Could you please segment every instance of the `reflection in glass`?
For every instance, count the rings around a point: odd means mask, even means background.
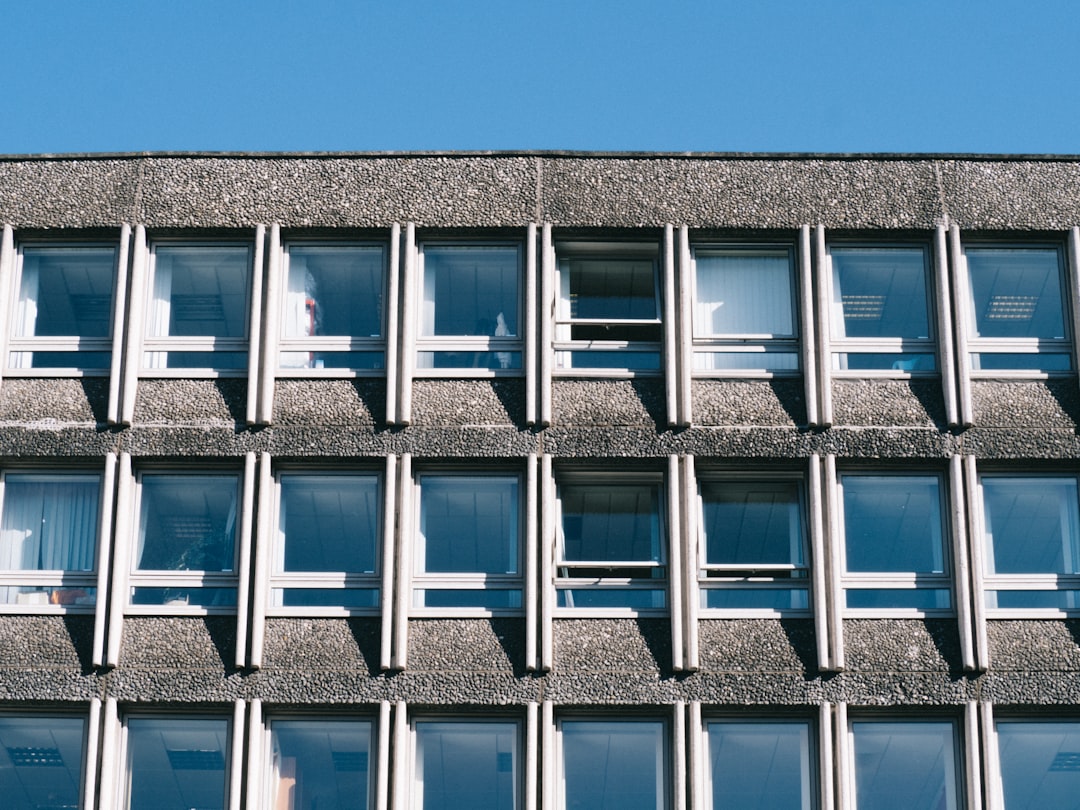
[[[423,285],[422,336],[487,336],[512,337],[517,335],[519,258],[516,247],[490,246],[426,245],[423,250]]]
[[[563,539],[563,559],[568,562],[616,563],[621,562],[661,562],[661,543],[657,485],[616,483],[596,485],[565,483],[560,486]]]
[[[561,725],[563,809],[584,808],[591,810],[666,810],[669,806],[669,794],[665,727],[661,721],[632,721],[564,720]]]
[[[329,572],[374,573],[376,569],[376,550],[380,536],[379,511],[379,478],[375,475],[294,475],[281,475],[280,484],[281,492],[278,545],[276,568],[277,572]]]
[[[1075,477],[1022,477],[984,476],[981,481],[985,511],[985,529],[988,551],[986,556],[987,574],[1080,574],[1080,498]]]
[[[223,719],[132,718],[127,721],[127,769],[128,773],[127,808],[131,810],[172,810],[180,808],[198,808],[202,810],[224,810],[226,805],[228,721]]]
[[[376,246],[293,246],[288,251],[288,288],[285,298],[285,316],[282,327],[285,337],[331,336],[352,337],[380,337],[382,328],[383,248]]]
[[[847,570],[854,572],[890,572],[943,573],[945,569],[939,479],[933,476],[873,475],[844,475],[842,480],[846,562]]]
[[[518,479],[514,476],[423,475],[421,479],[421,502],[420,533],[417,546],[417,571],[423,573],[466,573],[513,574],[518,572]]]
[[[224,338],[246,338],[250,266],[249,249],[244,246],[158,246],[154,253],[152,304],[147,326],[147,335],[152,337],[201,336]]]
[[[518,771],[518,725],[512,722],[464,722],[419,721],[415,726],[415,765],[412,810],[516,810],[520,805],[520,777]]]
[[[804,722],[711,722],[707,724],[708,765],[713,808],[795,808],[807,810],[817,806],[812,773],[810,731],[809,724]]]
[[[276,720],[271,723],[272,759],[270,807],[276,810],[362,810],[369,806],[371,757],[371,724],[367,721],[318,719],[314,720]]]
[[[1005,808],[1063,808],[1076,807],[1080,796],[1080,722],[1026,722],[1000,721],[996,724],[1002,789]]]
[[[6,810],[37,810],[41,808],[76,808],[80,806],[84,755],[85,723],[81,717],[0,716],[0,802]]]
[[[237,477],[232,475],[171,475],[147,474],[141,478],[141,510],[136,563],[136,570],[191,571],[222,572],[234,570],[234,547],[237,513]]]
[[[831,251],[833,278],[833,336],[839,338],[890,338],[927,339],[932,336],[930,324],[926,283],[926,254],[922,248],[852,248],[833,247]]]
[[[946,808],[953,810],[959,807],[955,731],[951,722],[852,722],[851,727],[853,741],[857,807],[873,810],[912,810],[924,808]]]
[[[1029,338],[1062,339],[1066,336],[1059,251],[1052,248],[981,248],[967,247],[965,253],[970,282],[971,302],[977,336],[984,338]]]

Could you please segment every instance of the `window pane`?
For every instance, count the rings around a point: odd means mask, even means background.
[[[1062,339],[1066,337],[1064,314],[1061,290],[1061,273],[1058,250],[1045,249],[966,248],[965,253],[969,272],[972,300],[977,336],[993,338],[1031,338]]]
[[[234,570],[234,544],[237,514],[236,508],[238,481],[236,476],[222,475],[218,476],[144,475],[141,484],[141,510],[136,569],[140,571],[154,570],[223,572]]]
[[[807,810],[817,805],[813,788],[809,723],[758,722],[754,723],[713,722],[707,724],[709,774],[712,786],[712,807],[718,810],[722,808],[799,808]]]
[[[280,481],[281,494],[279,536],[281,547],[277,570],[284,572],[308,572],[317,571],[363,573],[374,573],[376,569],[376,549],[380,540],[379,507],[379,479],[373,475],[282,475]]]
[[[510,337],[517,336],[519,259],[517,248],[493,246],[428,246],[423,248],[424,284],[422,330],[423,336],[489,336]]]
[[[5,477],[3,491],[3,519],[0,528],[0,570],[37,571],[48,570],[89,572],[94,571],[98,523],[99,485],[97,476],[10,474]]]
[[[655,281],[655,266],[652,260],[632,259],[576,259],[569,262],[570,313],[572,319],[617,320],[655,320],[658,316]],[[606,339],[625,339],[614,336]]]
[[[927,476],[862,476],[844,475],[842,479],[847,570],[854,572],[899,572],[944,573],[941,505],[938,478]]]
[[[833,275],[834,312],[833,323],[834,336],[841,338],[894,338],[923,339],[931,337],[926,280],[926,253],[920,248],[833,248],[831,252]]]
[[[1080,574],[1080,499],[1075,478],[1053,477],[993,477],[982,478],[982,488],[985,511],[985,528],[988,551],[986,563],[989,574]]]
[[[857,807],[875,810],[913,810],[917,808],[957,808],[959,792],[956,771],[956,749],[953,724],[948,722],[853,722],[853,728]]]
[[[996,724],[1003,793],[1006,808],[1061,808],[1076,807],[1080,793],[1080,722],[1019,722],[1003,721]]]
[[[382,248],[373,246],[293,246],[288,249],[288,288],[286,292],[283,334],[287,337],[325,336],[380,337],[382,328],[383,274],[384,261]]]
[[[563,721],[561,727],[563,782],[563,809],[588,808],[592,810],[661,810],[668,807],[667,762],[664,723],[656,721]]]
[[[937,364],[935,355],[928,353],[891,353],[869,352],[840,352],[833,354],[834,366],[837,370],[888,370],[908,372],[915,371],[931,371],[935,369]]]
[[[362,721],[334,720],[273,721],[271,728],[272,744],[271,807],[277,810],[300,810],[305,807],[321,810],[361,810],[368,807],[371,739],[371,723]]]
[[[198,808],[202,810],[224,809],[226,802],[226,772],[228,744],[228,721],[221,719],[131,718],[127,724],[127,761],[129,782],[127,807],[131,810],[158,810],[162,808]]]
[[[417,570],[424,573],[466,573],[513,574],[518,572],[518,480],[512,476],[436,476],[426,475],[421,477],[421,510]]]
[[[41,808],[76,808],[80,807],[84,752],[84,719],[72,717],[20,716],[0,716],[0,795],[5,810],[37,810]]]
[[[601,485],[563,484],[560,489],[563,535],[563,559],[570,562],[582,561],[609,562],[627,561],[640,562],[661,562],[661,546],[658,503],[658,488],[654,485],[615,484]]]
[[[155,252],[152,303],[147,332],[148,336],[209,336],[223,338],[246,338],[250,267],[249,251],[246,247],[202,246],[183,247],[156,247]]]
[[[511,722],[417,722],[416,727],[416,771],[414,775],[413,810],[513,810],[519,806],[518,745],[518,726]]]
[[[761,610],[780,611],[803,610],[809,609],[809,594],[807,588],[708,587],[703,583],[701,594],[701,607],[708,609],[737,610]]]
[[[115,249],[111,247],[42,247],[24,249],[18,308],[16,315],[15,334],[20,337],[43,336],[71,336],[107,338],[111,332],[112,298],[116,266]]]
[[[701,491],[708,563],[730,565],[777,564],[803,565],[803,548],[798,487],[796,483],[766,483],[711,482],[702,484]]]
[[[799,356],[792,352],[730,352],[712,351],[708,352],[698,351],[693,354],[693,364],[694,370],[710,371],[714,370],[751,371],[771,372],[778,371],[794,371],[799,369]]]
[[[521,352],[498,351],[418,351],[417,356],[417,367],[423,369],[455,369],[468,368],[493,370],[521,368]]]
[[[792,337],[795,332],[791,293],[791,264],[786,252],[731,251],[722,253],[699,253],[696,257],[694,320],[694,336],[768,335]]]

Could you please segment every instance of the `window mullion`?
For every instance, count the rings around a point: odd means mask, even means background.
[[[120,382],[121,400],[118,423],[129,426],[133,420],[139,374],[142,363],[142,352],[145,312],[147,305],[147,290],[150,256],[145,226],[136,224],[132,248],[131,282],[127,304],[127,329],[124,340],[124,363]]]
[[[829,294],[831,286],[831,263],[826,249],[824,225],[818,224],[814,230],[814,261],[816,280],[817,317],[815,321],[818,337],[818,366],[819,388],[817,395],[819,399],[818,427],[830,427],[833,419],[832,394],[832,350],[830,338],[832,305]]]
[[[955,604],[959,629],[962,665],[965,670],[971,671],[976,669],[972,623],[973,617],[971,580],[968,547],[968,533],[965,509],[965,492],[962,469],[962,456],[955,454],[950,458],[949,475],[949,499],[951,519],[950,523],[954,564],[953,577],[955,593]],[[981,598],[981,591],[976,595]]]
[[[266,370],[262,362],[263,357],[260,351],[262,334],[262,325],[264,316],[263,299],[264,262],[266,242],[266,225],[258,224],[255,229],[250,284],[250,296],[248,316],[248,351],[246,421],[248,425],[265,424],[260,418],[259,408],[261,388],[260,384],[263,374]],[[273,365],[268,372],[272,377]]]
[[[97,528],[96,582],[94,630],[92,652],[92,664],[96,667],[102,666],[104,659],[104,647],[106,631],[106,610],[109,599],[110,554],[112,543],[112,534],[117,472],[117,455],[110,450],[105,457],[101,488],[99,511],[99,520]]]

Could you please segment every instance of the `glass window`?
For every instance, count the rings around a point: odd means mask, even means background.
[[[806,563],[800,487],[798,481],[703,480],[700,486],[702,515],[703,555],[700,572],[701,604],[703,608],[749,610],[772,612],[804,611],[809,608],[809,573]]]
[[[996,731],[1001,785],[1005,808],[1059,808],[1076,807],[1080,793],[1080,723],[1073,721],[1008,721],[996,722]]]
[[[519,321],[520,249],[513,245],[424,244],[421,251],[423,294],[417,362],[418,369],[469,369],[493,371],[520,369],[522,364]]]
[[[419,477],[420,508],[419,529],[415,553],[413,603],[415,608],[451,608],[518,609],[522,606],[520,555],[519,478],[515,475],[424,474]]]
[[[660,369],[660,344],[662,336],[659,302],[657,263],[654,256],[589,255],[567,258],[559,262],[558,276],[559,295],[556,332],[556,360],[559,368],[639,371]]]
[[[1080,499],[1076,476],[1029,476],[985,475],[980,478],[984,512],[986,605],[990,609],[1013,610],[1036,609],[1065,610],[1080,607]]]
[[[362,720],[291,719],[272,721],[270,725],[271,759],[269,806],[275,810],[364,810],[370,806],[372,756],[372,723]]]
[[[810,810],[818,806],[814,773],[814,759],[810,723],[797,721],[714,721],[706,723],[707,763],[707,777],[712,808],[796,808]]]
[[[667,736],[664,722],[656,720],[562,720],[559,727],[561,750],[560,764],[562,769],[560,809],[585,808],[592,810],[666,810],[670,805]]]
[[[415,759],[412,810],[419,810],[517,810],[521,805],[521,777],[519,771],[519,726],[513,721],[432,721],[415,722]]]
[[[18,277],[18,298],[12,321],[12,331],[7,364],[12,369],[62,368],[105,372],[110,368],[113,295],[117,264],[116,248],[109,246],[26,246],[20,251]]]
[[[382,540],[380,478],[374,474],[320,474],[290,473],[279,477],[279,511],[271,586],[271,610],[276,613],[307,613],[318,609],[371,610],[379,607],[378,550]]]
[[[693,308],[694,370],[703,372],[750,373],[797,371],[800,365],[797,341],[797,321],[793,302],[794,270],[791,251],[785,248],[734,248],[726,249],[698,248],[694,256],[694,301]]]
[[[153,249],[150,300],[147,316],[144,366],[151,369],[182,368],[245,369],[247,365],[248,316],[252,258],[250,248],[240,245],[194,245],[178,246],[158,245]]]
[[[940,477],[931,475],[875,474],[871,475],[842,475],[841,480],[841,497],[843,505],[846,605],[850,609],[903,609],[925,611],[951,608],[951,603]]]
[[[307,369],[381,369],[385,366],[383,341],[385,249],[378,245],[290,244],[287,249],[286,268],[287,288],[284,295],[279,365],[282,370]]]
[[[141,478],[138,534],[131,579],[131,604],[164,606],[182,610],[188,606],[206,609],[236,607],[236,571],[235,558],[239,477],[235,475],[163,474],[144,474]]]
[[[969,305],[973,331],[969,345],[973,370],[1025,369],[1046,371],[1069,370],[1072,365],[1063,281],[1063,258],[1059,249],[1052,247],[969,247],[965,249],[970,291]]]
[[[927,281],[929,274],[928,251],[922,247],[885,247],[851,246],[830,248],[832,296],[831,332],[834,343],[834,366],[839,370],[933,371],[936,367],[933,339],[934,335]]]
[[[48,474],[9,474],[3,477],[3,505],[0,526],[0,604],[45,606],[50,605],[73,609],[93,607],[96,596],[96,562],[100,491],[98,475]]]
[[[915,808],[959,808],[961,795],[958,762],[958,752],[955,725],[950,721],[932,722],[868,722],[856,721],[851,723],[857,807],[878,810],[911,810]]]
[[[5,810],[38,810],[42,808],[80,808],[84,764],[85,722],[83,718],[36,715],[0,715],[0,792]]]
[[[131,810],[158,810],[162,808],[197,808],[201,810],[223,810],[226,806],[229,724],[226,719],[205,719],[133,717],[126,721],[126,758],[127,770],[126,809]]]
[[[661,487],[658,481],[636,481],[614,480],[604,483],[592,483],[571,479],[559,483],[560,529],[556,580],[559,607],[571,608],[649,609],[666,607],[665,535],[661,517]]]

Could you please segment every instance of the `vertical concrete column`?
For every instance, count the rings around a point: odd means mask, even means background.
[[[273,478],[270,454],[265,452],[260,454],[258,469],[258,488],[254,574],[253,575],[251,607],[251,647],[248,666],[256,670],[262,668],[266,625],[266,615],[269,598],[269,584],[275,517],[275,483]]]
[[[525,511],[525,560],[523,568],[524,584],[525,630],[525,665],[528,670],[542,669],[542,664],[538,655],[538,633],[540,620],[539,599],[539,493],[538,458],[536,453],[530,453],[526,460],[525,491],[526,496]]]
[[[241,803],[244,771],[242,767],[244,746],[245,728],[244,724],[246,704],[244,700],[238,698],[234,703],[230,752],[229,783],[229,793],[228,810],[242,810]]]
[[[956,353],[954,349],[954,329],[952,319],[952,300],[949,283],[947,238],[945,226],[940,224],[935,228],[934,255],[934,277],[937,301],[938,354],[942,379],[942,385],[947,424],[952,428],[961,424],[956,391]]]
[[[808,426],[815,427],[820,424],[816,342],[816,320],[814,316],[813,256],[810,225],[805,224],[800,227],[797,258],[799,302],[799,315],[801,323],[801,360],[803,368],[804,393]]]
[[[554,358],[553,343],[556,300],[556,260],[551,223],[544,223],[542,227],[541,268],[540,335],[539,357],[540,363],[540,377],[539,382],[541,403],[539,421],[542,426],[550,425],[552,420],[552,383]]]
[[[389,250],[385,339],[386,396],[385,417],[386,424],[396,424],[398,415],[399,373],[400,349],[402,336],[400,315],[402,238],[400,224],[395,222],[391,226]]]
[[[105,702],[102,737],[99,801],[97,806],[103,810],[111,810],[117,806],[119,774],[118,758],[122,734],[122,728],[119,720],[117,702],[114,697],[108,697]],[[93,804],[87,804],[86,809],[92,808]],[[92,767],[87,767],[88,773]]]
[[[525,732],[525,793],[524,810],[537,810],[538,778],[539,768],[538,745],[539,724],[538,717],[538,705],[534,700],[527,704]]]
[[[525,404],[525,422],[529,425],[536,425],[538,408],[537,394],[539,370],[537,364],[537,312],[539,296],[537,290],[537,227],[535,223],[529,223],[526,232],[525,247],[525,281],[523,338],[524,342]]]
[[[101,730],[102,701],[95,697],[90,700],[87,728],[87,740],[86,744],[84,776],[82,795],[82,807],[89,810],[95,807],[97,780],[97,767]]]
[[[1073,369],[1075,373],[1080,367],[1080,227],[1074,226],[1069,229],[1067,248],[1067,263],[1068,293],[1073,341]]]
[[[119,421],[120,409],[120,387],[124,353],[129,267],[131,248],[131,226],[125,222],[121,227],[116,273],[112,323],[109,386],[107,410],[107,420],[109,424],[115,424]],[[3,312],[11,311],[4,305]]]
[[[379,706],[377,763],[375,801],[375,810],[388,810],[390,778],[391,744],[391,705],[389,701],[381,700]]]
[[[681,377],[678,361],[679,354],[677,341],[676,314],[678,309],[675,281],[675,253],[673,224],[665,224],[663,235],[662,288],[663,292],[662,301],[664,379],[668,427],[676,427],[679,423],[679,385]]]
[[[250,702],[247,725],[248,753],[246,772],[246,806],[250,808],[262,807],[269,802],[264,802],[262,794],[266,780],[263,768],[270,764],[267,760],[265,747],[266,737],[263,725],[261,700],[257,698]],[[239,770],[240,762],[234,762],[233,768]]]
[[[698,572],[700,568],[701,552],[699,546],[699,510],[694,455],[688,454],[682,458],[682,478],[680,493],[683,499],[681,542],[683,546],[684,592],[684,654],[685,658],[684,669],[688,671],[696,671],[700,668],[699,653],[699,625],[700,591],[698,581]]]
[[[110,451],[106,454],[105,459],[100,496],[98,530],[96,595],[94,613],[94,630],[92,652],[92,666],[101,667],[104,661],[104,644],[109,590],[108,586],[110,570],[113,520],[115,503],[117,459],[116,453]]]
[[[542,779],[541,789],[542,801],[541,806],[543,810],[556,810],[558,799],[558,783],[557,776],[558,770],[555,720],[553,703],[545,700],[542,705],[542,723],[541,727],[542,743],[542,761],[541,765]]]
[[[704,728],[700,701],[690,701],[689,706],[688,739],[688,767],[687,780],[689,788],[689,804],[690,810],[707,810],[711,805],[706,794],[705,782],[706,758]]]
[[[397,568],[396,579],[397,583],[394,620],[394,631],[391,667],[402,671],[406,668],[408,655],[408,622],[411,599],[411,583],[413,516],[415,496],[415,490],[411,468],[411,454],[406,453],[401,456],[399,468],[400,516],[398,523],[397,554],[396,558]]]
[[[265,290],[261,352],[258,384],[249,379],[249,392],[254,385],[258,390],[258,407],[256,419],[257,424],[271,424],[278,362],[278,345],[282,305],[281,294],[284,272],[284,253],[279,224],[275,223],[270,226],[269,243],[267,254]]]
[[[687,225],[681,225],[678,234],[678,259],[676,273],[677,319],[676,323],[678,352],[676,361],[679,373],[678,396],[678,425],[682,427],[690,427],[693,421],[692,376],[694,358],[693,351],[693,332],[692,299],[694,287],[694,267]]]
[[[832,395],[832,366],[830,328],[831,304],[830,296],[831,280],[831,268],[826,245],[824,225],[815,226],[813,251],[816,288],[817,316],[815,320],[818,342],[819,407],[817,425],[826,428],[832,425],[833,418]]]
[[[688,777],[687,748],[687,724],[686,720],[687,710],[685,701],[678,700],[673,705],[673,747],[672,756],[674,763],[672,785],[674,795],[673,810],[687,810]]]
[[[965,256],[963,252],[959,227],[954,224],[949,228],[949,262],[955,305],[957,368],[957,381],[959,404],[959,423],[963,428],[973,425],[973,397],[971,379],[971,357],[968,340],[972,332],[972,313],[969,307],[971,297]]]
[[[406,224],[405,251],[402,275],[402,294],[401,345],[398,411],[396,415],[396,424],[408,425],[411,421],[412,387],[416,358],[416,332],[418,328],[417,311],[417,301],[419,280],[417,267],[419,259],[414,223],[410,222]]]
[[[976,461],[974,455],[965,455],[963,459],[964,481],[969,517],[966,540],[969,552],[971,583],[973,595],[972,604],[972,622],[974,626],[974,664],[976,670],[983,671],[989,669],[991,663],[987,632],[984,574],[985,570],[985,552],[983,544],[985,533],[985,524],[981,494],[976,467]]]
[[[855,810],[855,785],[853,769],[854,764],[850,749],[851,745],[851,738],[849,734],[846,703],[841,702],[834,705],[834,727],[835,749],[834,768],[836,792],[836,810]]]
[[[248,626],[252,571],[252,549],[255,518],[256,457],[254,452],[246,452],[245,459],[240,526],[237,595],[237,611],[235,663],[237,668],[244,668],[247,662]],[[261,538],[264,543],[270,538],[265,536]]]
[[[263,287],[266,233],[265,225],[259,224],[255,229],[249,318],[246,420],[248,425],[254,425],[257,420],[260,395],[260,373],[263,357],[260,350],[264,312],[263,307]]]
[[[9,316],[12,310],[12,297],[14,293],[16,255],[14,246],[13,229],[10,224],[5,224],[0,239],[0,321],[3,325],[0,335],[0,374],[6,366],[7,343],[11,328]]]
[[[393,766],[391,789],[393,810],[409,810],[408,799],[410,792],[408,788],[409,780],[409,766],[411,757],[410,734],[407,712],[407,707],[405,701],[397,701],[394,713],[393,744],[392,750]]]
[[[833,667],[830,640],[832,635],[830,586],[831,578],[827,574],[830,564],[826,549],[825,505],[823,495],[823,473],[820,455],[814,452],[809,459],[808,480],[808,493],[810,509],[809,533],[810,537],[813,608],[818,666],[822,671],[831,671]]]
[[[819,798],[821,810],[835,810],[836,806],[835,789],[834,751],[832,706],[827,702],[820,702],[818,715],[819,783]]]
[[[556,594],[554,584],[554,557],[557,531],[556,522],[556,492],[551,455],[545,454],[541,456],[540,500],[541,527],[539,555],[540,559],[540,594],[540,661],[539,668],[546,671],[552,669],[554,656],[553,617]]]
[[[394,574],[397,501],[398,482],[397,477],[397,457],[391,454],[385,459],[384,482],[381,565],[382,569],[380,600],[381,623],[380,644],[380,668],[385,671],[391,668],[392,656],[394,590]]]
[[[670,629],[672,649],[672,667],[676,672],[685,669],[684,636],[684,587],[682,510],[684,505],[681,489],[682,481],[680,461],[678,455],[670,454],[668,458],[668,465],[666,478],[667,514],[668,521],[667,538],[669,565],[668,580]]]
[[[115,530],[113,544],[113,559],[108,621],[107,646],[105,665],[112,668],[118,665],[121,646],[124,615],[128,597],[128,573],[131,563],[131,537],[134,526],[134,491],[135,485],[130,454],[125,452],[120,454],[118,474]]]
[[[983,787],[986,799],[986,810],[1005,810],[1002,785],[1000,777],[1001,767],[997,737],[993,714],[993,705],[989,702],[979,702],[978,707],[980,733],[978,746],[973,740],[970,744],[973,749],[981,750],[983,765]]]
[[[954,560],[954,583],[957,619],[959,624],[959,635],[963,668],[968,671],[976,670],[974,651],[972,618],[973,612],[968,545],[968,533],[965,506],[965,489],[963,477],[961,456],[955,454],[950,458],[949,478],[952,548]]]
[[[136,225],[132,247],[130,295],[128,299],[127,326],[124,342],[123,373],[120,382],[121,404],[118,423],[128,425],[132,423],[136,399],[139,373],[142,363],[142,347],[150,257],[150,252],[144,225]]]
[[[965,779],[964,791],[967,810],[982,810],[983,806],[982,797],[982,778],[980,766],[979,725],[979,710],[977,701],[970,700],[965,704],[964,717],[964,730],[962,748]]]
[[[826,535],[828,539],[826,576],[829,599],[828,610],[830,621],[829,643],[830,647],[830,671],[840,671],[845,668],[845,659],[843,625],[845,598],[841,580],[842,539],[840,527],[840,506],[835,454],[827,454],[825,458],[825,497]]]

